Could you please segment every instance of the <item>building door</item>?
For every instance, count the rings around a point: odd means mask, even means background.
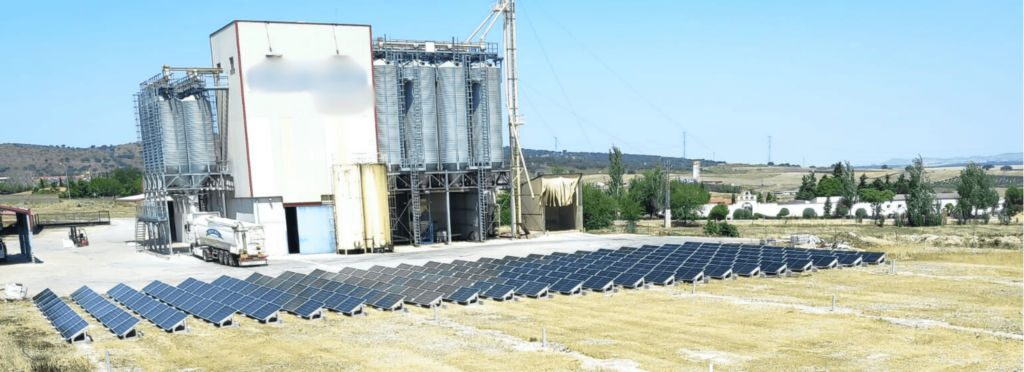
[[[167,202],[168,212],[168,222],[170,229],[171,242],[180,242],[177,232],[177,221],[176,214],[173,201]]]
[[[298,224],[296,207],[285,207],[285,213],[287,236],[288,254],[300,254],[299,237]]]

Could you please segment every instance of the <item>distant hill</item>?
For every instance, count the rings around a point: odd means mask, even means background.
[[[559,168],[565,173],[597,173],[601,171],[605,171],[609,164],[609,155],[606,151],[602,153],[594,152],[578,152],[523,149],[523,154],[527,164],[527,169],[531,172],[542,171],[546,173],[552,173]],[[623,163],[628,172],[632,173],[652,168],[657,164],[662,163],[664,167],[674,172],[692,171],[693,161],[701,161],[702,167],[708,167],[725,162],[702,159],[687,159],[676,157],[666,157],[651,155],[628,154],[623,153]],[[509,149],[506,147],[506,159]]]
[[[970,162],[982,165],[988,164],[997,165],[1017,165],[1024,164],[1024,152],[1018,152],[1014,153],[1006,153],[989,156],[956,157],[952,158],[937,158],[923,157],[925,167],[962,166]],[[867,166],[874,166],[884,164],[892,168],[905,166],[911,164],[913,159],[895,158],[879,164],[872,164]]]
[[[81,175],[87,172],[95,174],[119,168],[142,168],[141,146],[138,142],[119,145],[94,146],[87,148],[22,144],[0,144],[0,177],[10,177],[13,183],[31,183],[33,178],[43,176],[57,176],[65,174],[65,168],[61,164],[67,165],[67,173],[71,175]]]

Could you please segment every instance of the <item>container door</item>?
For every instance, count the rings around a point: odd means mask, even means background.
[[[297,224],[300,228],[298,230],[298,242],[300,254],[335,253],[335,235],[333,219],[333,207],[328,205],[321,205],[319,206],[299,206],[295,207]]]

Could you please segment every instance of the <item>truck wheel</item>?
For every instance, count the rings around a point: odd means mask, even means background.
[[[239,266],[239,263],[238,258],[233,255],[229,255],[230,265],[235,267]]]

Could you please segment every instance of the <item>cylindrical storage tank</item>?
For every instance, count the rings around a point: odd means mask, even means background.
[[[505,128],[502,111],[503,105],[501,83],[502,78],[500,68],[493,66],[487,66],[487,98],[490,132],[489,137],[491,166],[495,168],[499,168],[503,166],[503,145],[505,137],[503,133],[503,128]]]
[[[483,63],[475,63],[470,67],[469,81],[470,103],[471,121],[470,125],[471,133],[472,164],[475,166],[490,167],[491,163],[490,157],[489,120],[489,111],[487,81],[487,66]]]
[[[178,167],[182,165],[179,159],[179,153],[175,118],[170,101],[161,97],[158,102],[159,107],[161,138],[161,154],[165,168],[164,172],[170,174],[179,173],[182,169]]]
[[[192,95],[181,100],[182,116],[184,120],[182,124],[184,128],[186,136],[189,168],[192,173],[202,173],[209,172],[211,167],[215,162],[215,156],[213,152],[212,129],[212,123],[204,118],[208,115],[203,115],[202,108],[199,101]]]
[[[418,94],[419,122],[420,133],[422,137],[422,155],[426,170],[440,170],[440,157],[438,131],[438,121],[436,68],[432,63],[421,61],[412,61],[416,65],[415,72],[416,80],[413,87]]]
[[[465,168],[469,160],[466,85],[464,67],[459,63],[449,61],[437,66],[437,95],[440,160],[445,169],[453,170]]]
[[[377,143],[380,161],[388,165],[389,169],[396,169],[401,163],[401,153],[399,123],[398,99],[399,89],[396,66],[388,60],[378,59],[373,62],[374,76],[374,85],[376,96]]]

